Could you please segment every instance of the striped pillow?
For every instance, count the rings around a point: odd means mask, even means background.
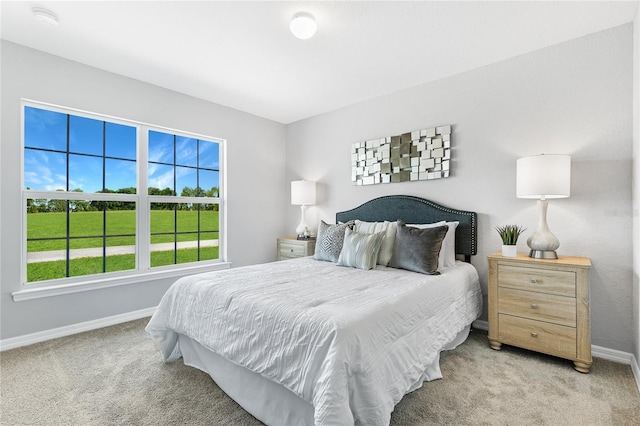
[[[378,258],[377,263],[381,265],[388,266],[393,252],[393,246],[395,239],[397,225],[397,221],[391,222],[386,221],[382,222],[368,222],[357,220],[355,222],[354,231],[362,233],[367,233],[371,234],[384,231],[385,235],[383,239]]]
[[[385,232],[381,232],[372,234],[359,233],[347,228],[345,234],[342,250],[339,257],[337,265],[357,268],[367,270],[375,268]]]

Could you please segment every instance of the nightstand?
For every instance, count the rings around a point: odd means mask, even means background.
[[[557,259],[534,259],[521,252],[515,257],[504,257],[499,252],[488,256],[489,268],[488,295],[489,342],[492,349],[500,350],[502,343],[572,360],[577,371],[588,374],[592,362],[590,336],[590,318],[588,272],[591,263],[588,258],[561,256]]]
[[[277,260],[284,260],[308,256],[312,256],[314,254],[315,250],[316,239],[299,240],[295,237],[282,237],[277,239]]]

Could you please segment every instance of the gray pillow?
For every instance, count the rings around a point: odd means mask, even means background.
[[[345,233],[343,246],[338,260],[337,265],[341,266],[345,266],[368,270],[375,268],[383,240],[385,235],[385,231],[371,234],[367,233],[359,233],[347,228]]]
[[[353,221],[335,225],[330,225],[321,220],[318,230],[314,255],[314,259],[324,261],[337,262],[342,249],[344,238],[346,228],[352,228],[354,223]]]
[[[425,274],[438,275],[438,267],[439,253],[445,236],[448,230],[448,225],[422,229],[406,226],[405,222],[399,222],[396,232],[396,237],[393,249],[392,257],[389,263],[389,267],[404,269]]]

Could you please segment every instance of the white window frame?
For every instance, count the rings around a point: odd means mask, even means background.
[[[21,100],[21,173],[20,182],[22,207],[21,214],[22,239],[21,244],[21,289],[12,293],[13,299],[19,301],[110,287],[185,275],[192,273],[229,268],[231,263],[227,261],[226,239],[226,140],[218,138],[115,117],[26,99]],[[137,170],[137,194],[122,194],[79,192],[26,190],[24,179],[24,168],[25,146],[24,133],[25,107],[31,107],[98,120],[135,127],[137,138],[136,162]],[[50,199],[136,202],[136,269],[105,273],[32,282],[27,282],[27,199]],[[219,197],[148,196],[148,131],[156,131],[219,143]],[[152,202],[179,203],[218,204],[218,259],[200,261],[181,264],[150,267],[150,206]]]

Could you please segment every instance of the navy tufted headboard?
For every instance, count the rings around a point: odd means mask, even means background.
[[[477,214],[473,212],[452,209],[419,197],[403,195],[393,195],[380,197],[369,201],[351,210],[336,213],[336,222],[345,222],[356,219],[371,222],[403,220],[406,224],[423,224],[441,221],[459,221],[456,231],[456,254],[464,255],[466,261],[470,262],[470,256],[477,254]]]

